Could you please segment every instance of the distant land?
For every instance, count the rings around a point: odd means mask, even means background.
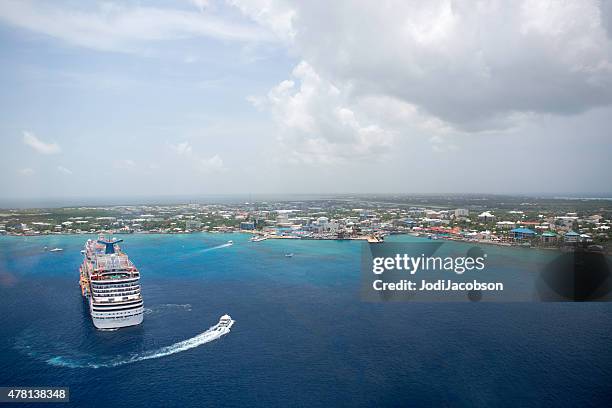
[[[134,204],[124,201],[117,201],[111,205],[82,203],[60,206],[8,208],[0,211],[0,235],[96,234],[146,233],[177,234],[200,232],[244,232],[253,234],[253,240],[280,239],[366,240],[373,243],[382,242],[385,236],[393,234],[409,234],[436,239],[445,239],[513,246],[552,248],[583,247],[592,250],[609,252],[610,232],[612,225],[612,202],[609,198],[540,196],[430,194],[420,195],[383,194],[318,196],[306,194],[280,197],[259,195],[213,196],[187,199],[177,202],[179,198],[149,198],[150,204],[134,198]]]
[[[529,198],[548,200],[612,200],[612,193],[561,193],[531,193],[503,194],[481,193],[342,193],[333,194],[313,193],[276,194],[253,193],[186,195],[155,195],[124,197],[62,197],[40,198],[0,198],[0,208],[8,209],[25,208],[57,208],[71,206],[104,206],[150,204],[212,203],[239,203],[255,201],[283,201],[329,199],[366,199],[391,200],[395,202],[416,200],[418,202],[423,200],[442,201],[465,199],[469,201],[474,199],[495,200],[510,197],[514,199]]]

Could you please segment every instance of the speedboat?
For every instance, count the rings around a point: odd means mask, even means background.
[[[292,253],[289,253],[285,254],[285,257],[292,257],[295,255]]]
[[[231,245],[234,243],[232,242],[234,241],[230,240],[226,242],[228,243],[227,244]]]
[[[49,252],[59,252],[64,250],[61,248],[52,248],[54,249],[50,249]]]
[[[230,329],[234,323],[234,321],[229,315],[225,314],[220,319],[218,325],[217,323],[217,328],[218,330],[225,329]]]

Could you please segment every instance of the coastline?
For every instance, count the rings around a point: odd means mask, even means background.
[[[235,234],[249,236],[260,235],[252,231],[238,230],[232,231],[212,231],[168,232],[146,232],[118,233],[110,231],[82,232],[66,232],[46,234],[8,234],[0,235],[0,240],[4,237],[20,237],[24,238],[35,237],[47,237],[60,236],[71,237],[103,234],[123,236],[125,235],[144,236],[172,236],[170,235],[184,236],[200,234],[205,235],[220,235]],[[576,251],[576,247],[567,248],[514,245],[507,243],[493,242],[489,240],[476,241],[472,240],[450,239],[443,237],[439,237],[438,240],[460,244],[475,245],[486,245],[501,248],[531,250],[542,250],[546,252],[571,252]],[[383,243],[389,241],[383,240],[375,242],[369,241],[369,237],[365,236],[340,238],[320,237],[272,236],[266,236],[265,240],[314,241],[358,241],[367,242],[372,245]],[[414,238],[424,242],[433,242],[428,237],[412,233],[394,233],[385,236],[409,237]],[[612,251],[602,252],[602,254],[609,257],[612,256]]]

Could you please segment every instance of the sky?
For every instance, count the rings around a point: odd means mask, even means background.
[[[105,2],[2,0],[0,6],[0,197],[11,199],[91,197],[95,198],[225,194],[444,193],[538,194],[543,193],[612,193],[612,0],[599,1],[368,1],[210,0]]]

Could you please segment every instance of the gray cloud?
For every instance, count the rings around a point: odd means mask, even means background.
[[[320,75],[342,90],[350,91],[354,99],[374,95],[383,95],[414,105],[423,114],[435,117],[462,131],[477,131],[509,128],[520,118],[533,114],[571,115],[612,103],[612,44],[606,30],[610,5],[581,0],[564,2],[517,2],[497,1],[477,3],[464,1],[402,1],[381,3],[346,1],[324,2],[268,2],[268,13],[277,6],[279,14],[286,15],[289,5],[294,12],[289,30],[293,33],[290,47]]]

